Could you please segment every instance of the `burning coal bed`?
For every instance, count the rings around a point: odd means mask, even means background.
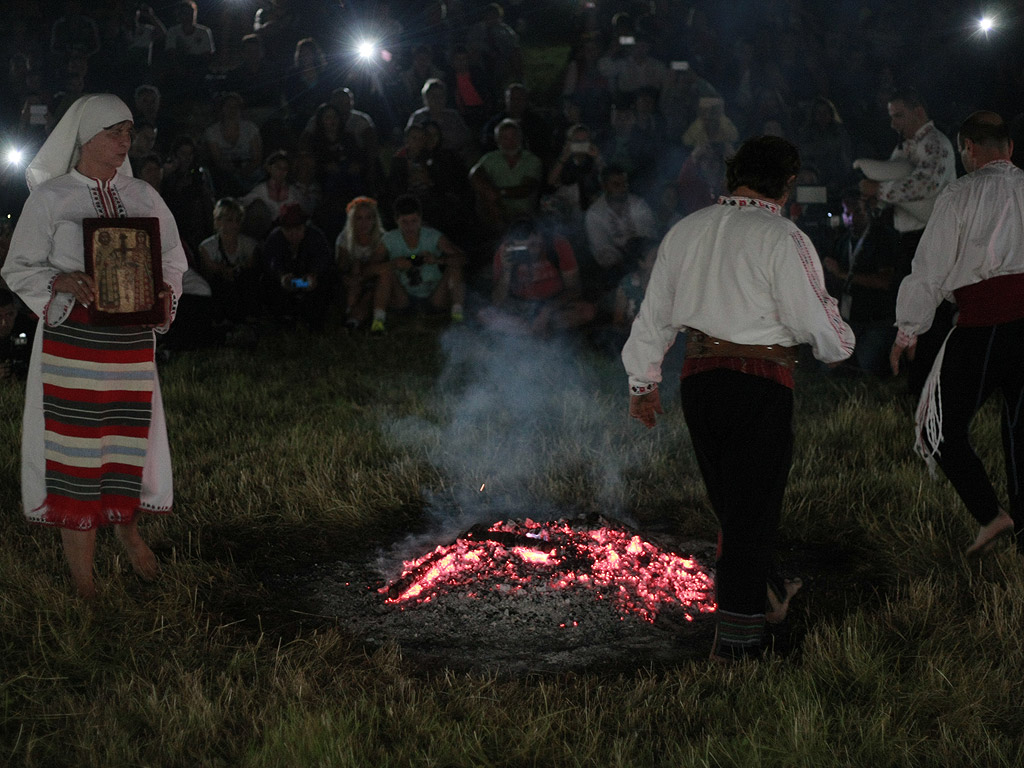
[[[387,582],[373,576],[368,565],[332,563],[319,566],[313,583],[304,586],[318,614],[331,616],[372,647],[395,641],[407,657],[456,669],[489,669],[505,672],[554,671],[633,667],[706,655],[713,629],[709,620],[716,608],[710,569],[715,546],[707,542],[680,542],[661,535],[659,544],[622,525],[608,521],[563,520],[542,522],[527,519],[474,526],[454,540],[403,564],[401,574]]]

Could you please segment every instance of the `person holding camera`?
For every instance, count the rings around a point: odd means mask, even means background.
[[[419,201],[414,195],[402,195],[396,199],[392,210],[398,228],[386,232],[382,240],[393,268],[389,301],[390,306],[397,309],[428,308],[436,312],[449,308],[452,322],[462,322],[465,287],[463,276],[465,254],[437,229],[423,226],[422,209]],[[383,319],[377,317],[371,330],[377,333],[384,332]]]
[[[513,224],[494,256],[493,272],[494,276],[493,306],[481,312],[481,320],[488,326],[513,333],[545,336],[553,332],[581,327],[594,319],[596,312],[594,304],[583,300],[579,270],[572,247],[565,237],[544,232],[533,219],[521,219]]]
[[[324,233],[317,227],[308,221],[308,216],[297,203],[289,203],[282,207],[277,226],[268,235],[263,247],[264,271],[262,295],[265,309],[273,318],[286,324],[300,318],[314,334],[323,332],[330,307],[336,271],[332,249]]]

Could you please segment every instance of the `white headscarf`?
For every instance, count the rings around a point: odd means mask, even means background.
[[[78,163],[81,147],[104,129],[125,121],[133,121],[130,109],[121,99],[111,93],[81,96],[70,106],[26,169],[26,179],[30,190],[50,179],[67,173]],[[118,172],[129,176],[133,175],[127,157]]]

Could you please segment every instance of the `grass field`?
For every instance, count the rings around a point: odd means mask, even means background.
[[[176,514],[143,523],[163,565],[161,581],[147,586],[132,576],[108,532],[101,532],[97,564],[101,597],[92,605],[73,598],[55,532],[24,524],[19,512],[18,455],[22,390],[8,381],[0,391],[0,487],[5,529],[0,560],[0,765],[48,766],[1016,766],[1024,762],[1024,710],[1020,705],[1024,563],[1006,549],[978,566],[961,557],[974,528],[945,480],[932,481],[911,449],[909,413],[898,384],[828,380],[806,372],[798,390],[797,452],[782,525],[781,554],[808,582],[790,614],[785,655],[726,668],[696,661],[665,668],[509,678],[417,668],[394,645],[370,653],[328,623],[301,623],[262,584],[259,575],[275,565],[368,551],[422,525],[428,495],[478,483],[480,475],[552,504],[604,511],[710,538],[714,531],[676,405],[652,433],[627,419],[623,377],[616,362],[554,346],[509,349],[466,331],[443,337],[436,328],[407,325],[383,339],[278,335],[264,339],[254,354],[230,350],[182,353],[162,368],[162,379],[176,472]],[[986,408],[977,426],[979,449],[991,466],[1000,466],[997,413]],[[536,438],[524,444],[513,438],[512,427]]]

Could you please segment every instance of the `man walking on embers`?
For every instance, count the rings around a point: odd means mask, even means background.
[[[658,388],[664,355],[680,331],[688,331],[681,385],[682,407],[702,476],[721,529],[716,573],[717,625],[711,659],[730,661],[761,654],[765,622],[781,622],[800,583],[773,578],[773,546],[792,457],[793,370],[798,344],[809,344],[817,360],[836,363],[852,355],[855,335],[841,319],[835,300],[826,292],[820,261],[808,238],[781,213],[801,165],[796,148],[783,138],[767,136],[749,139],[727,163],[728,196],[678,222],[662,240],[647,292],[622,354],[630,385],[630,415],[651,428],[662,410]]]

